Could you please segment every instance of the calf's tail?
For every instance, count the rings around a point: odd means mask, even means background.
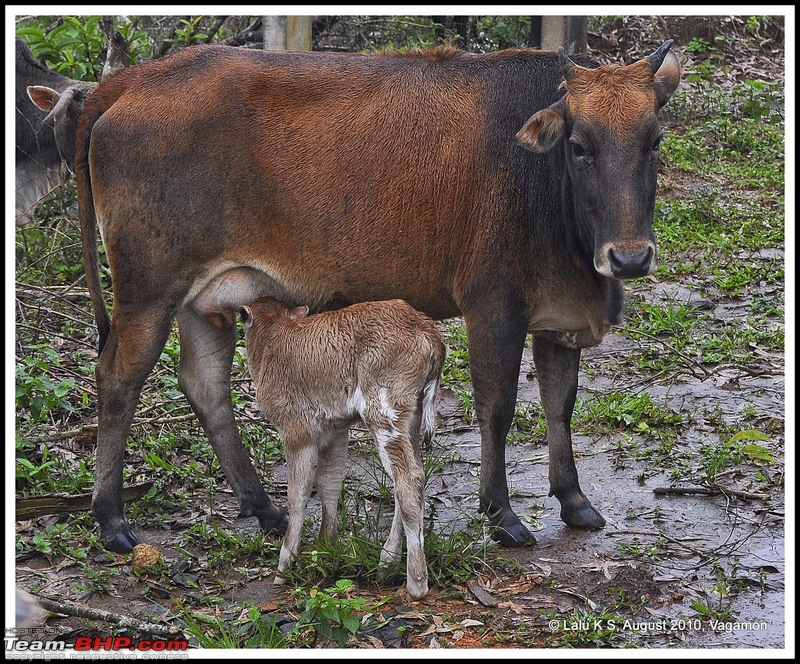
[[[421,430],[423,447],[429,447],[435,433],[436,401],[440,378],[446,351],[444,341],[434,344],[430,358],[430,364],[428,372],[428,381],[425,385],[422,396],[422,407]]]

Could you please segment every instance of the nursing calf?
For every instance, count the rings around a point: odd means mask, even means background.
[[[407,590],[410,598],[422,598],[428,591],[426,563],[423,548],[423,473],[419,435],[429,440],[434,432],[435,398],[445,353],[444,341],[432,320],[401,300],[362,303],[338,310],[309,316],[305,306],[291,308],[273,297],[261,297],[239,310],[245,333],[247,357],[260,409],[276,427],[283,441],[289,471],[288,482],[289,522],[280,555],[275,583],[281,583],[297,553],[307,504],[314,482],[322,502],[321,538],[335,539],[338,528],[338,501],[347,461],[348,428],[360,420],[371,431],[381,460],[395,487],[395,510],[390,533],[380,556],[383,563],[395,561],[401,556],[403,531],[407,542]]]

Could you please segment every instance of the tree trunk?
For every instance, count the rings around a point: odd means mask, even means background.
[[[545,50],[557,50],[562,46],[570,53],[583,53],[587,51],[587,31],[588,21],[586,16],[543,16],[541,26],[541,48]]]
[[[312,50],[312,16],[263,16],[263,42],[265,50]]]

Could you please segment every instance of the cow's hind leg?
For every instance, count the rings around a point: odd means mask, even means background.
[[[124,452],[127,438],[143,385],[165,346],[171,326],[171,319],[168,313],[151,311],[146,314],[130,315],[125,312],[115,312],[108,337],[97,363],[96,374],[98,397],[98,424],[95,479],[91,511],[100,526],[101,541],[106,548],[117,553],[129,553],[140,541],[123,515],[122,489]]]
[[[235,327],[219,329],[187,307],[178,316],[181,352],[179,371],[179,384],[197,416],[220,461],[221,466],[240,504],[242,516],[256,516],[263,531],[281,533],[285,531],[288,518],[285,511],[273,504],[261,484],[241,439],[235,420],[231,395],[231,370],[236,338]]]
[[[550,495],[554,495],[561,503],[561,519],[570,526],[578,528],[597,528],[605,525],[605,520],[584,495],[579,485],[577,469],[574,462],[570,424],[576,398],[580,350],[563,347],[541,337],[534,337],[533,354],[547,426],[547,437],[549,452]]]

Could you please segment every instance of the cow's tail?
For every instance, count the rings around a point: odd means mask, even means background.
[[[93,195],[89,159],[89,152],[93,127],[110,105],[104,102],[94,94],[87,101],[79,120],[76,138],[75,171],[84,268],[88,288],[99,336],[98,349],[102,352],[110,332],[111,324],[103,293],[100,276],[100,263],[98,249],[98,227]]]

